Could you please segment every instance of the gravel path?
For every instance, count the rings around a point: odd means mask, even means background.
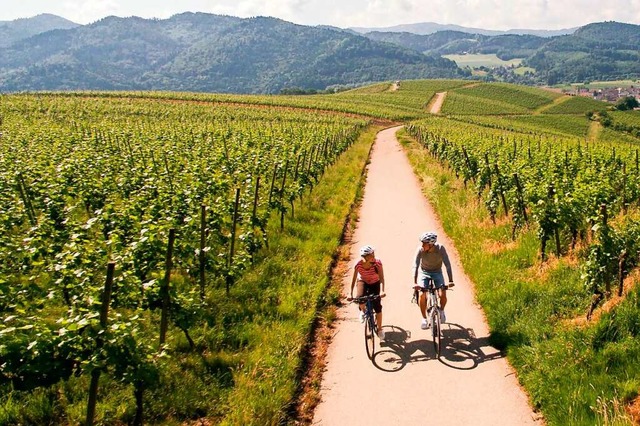
[[[363,327],[358,320],[356,305],[348,304],[339,310],[335,333],[328,352],[326,370],[323,377],[320,402],[314,416],[313,424],[326,426],[347,425],[413,425],[417,424],[452,425],[542,425],[543,421],[530,407],[512,369],[500,352],[487,344],[488,330],[481,308],[475,303],[473,286],[462,270],[456,250],[442,230],[432,209],[423,196],[404,152],[395,137],[396,127],[379,132],[372,154],[365,191],[351,250],[352,264],[357,260],[359,247],[367,243],[376,247],[376,255],[383,262],[387,284],[387,296],[383,301],[383,326],[388,338],[377,351],[372,362],[368,360],[364,346]],[[411,303],[412,261],[420,234],[427,230],[436,230],[452,258],[456,287],[448,293],[447,318],[449,322],[444,327],[446,343],[440,360],[436,359],[429,331],[420,329],[420,316],[418,306]],[[349,292],[352,268],[344,278],[345,294]]]

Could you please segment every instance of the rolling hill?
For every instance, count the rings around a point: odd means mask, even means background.
[[[183,13],[164,20],[108,17],[89,25],[46,32],[20,40],[0,49],[0,91],[89,89],[104,90],[164,90],[239,93],[277,93],[284,89],[301,87],[321,90],[334,85],[350,85],[376,81],[423,78],[458,77],[463,75],[453,62],[440,57],[433,57],[393,44],[379,42],[344,31],[298,25],[273,18],[259,17],[246,19],[201,13]]]
[[[0,48],[6,47],[17,41],[39,34],[49,31],[60,29],[64,30],[78,27],[79,25],[64,18],[50,14],[41,14],[31,18],[19,19],[11,21],[0,21]]]
[[[601,22],[587,25],[570,34],[544,38],[534,35],[523,35],[507,34],[492,36],[455,31],[443,31],[427,35],[422,35],[406,32],[370,32],[365,35],[376,41],[394,43],[430,55],[465,54],[496,54],[502,61],[521,57],[525,66],[535,69],[534,83],[547,84],[583,82],[587,80],[603,80],[634,79],[640,77],[640,52],[637,47],[640,43],[640,26],[615,22]]]

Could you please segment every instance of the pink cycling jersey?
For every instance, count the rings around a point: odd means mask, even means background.
[[[368,268],[363,267],[363,260],[359,260],[354,267],[358,274],[358,279],[361,280],[367,284],[374,284],[380,281],[380,277],[378,271],[382,265],[381,261],[379,259],[375,259],[373,264]]]

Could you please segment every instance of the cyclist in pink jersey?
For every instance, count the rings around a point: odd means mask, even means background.
[[[355,264],[352,280],[349,300],[353,300],[353,290],[357,282],[357,297],[372,294],[379,294],[381,298],[385,296],[384,287],[384,273],[381,261],[375,258],[374,248],[366,244],[360,250],[360,254],[362,258]],[[385,334],[382,328],[382,307],[380,299],[375,299],[373,303],[379,339],[385,339]],[[360,321],[364,322],[364,304],[359,305],[360,313]]]

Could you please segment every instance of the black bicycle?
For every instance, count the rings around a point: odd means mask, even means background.
[[[438,291],[436,291],[434,280],[428,277],[426,286],[419,289],[422,292],[428,292],[426,301],[427,301],[426,311],[428,320],[430,325],[434,348],[437,358],[441,356],[442,340],[441,315],[440,299]],[[414,290],[414,298],[418,303],[418,290]],[[451,283],[445,286],[445,288],[451,288],[455,284]]]
[[[382,296],[371,294],[351,299],[353,303],[364,304],[364,328],[365,346],[369,360],[373,358],[375,351],[375,338],[378,334],[377,323],[376,325],[375,314],[373,307],[373,301],[378,299]]]

